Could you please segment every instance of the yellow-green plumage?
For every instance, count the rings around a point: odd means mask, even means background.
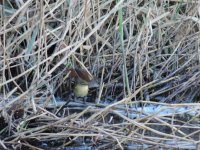
[[[81,84],[79,83],[75,85],[74,89],[74,93],[76,97],[83,97],[87,96],[89,88],[88,89],[88,84]]]

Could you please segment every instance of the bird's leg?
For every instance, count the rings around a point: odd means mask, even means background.
[[[83,103],[86,104],[87,97],[85,95],[83,98]]]

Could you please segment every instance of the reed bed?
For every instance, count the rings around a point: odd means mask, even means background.
[[[200,73],[199,69],[200,57],[200,28],[200,2],[193,0],[154,0],[150,1],[140,0],[87,0],[83,1],[77,0],[47,0],[43,1],[35,0],[2,0],[0,4],[0,108],[1,115],[0,120],[0,149],[121,149],[199,149],[199,134],[200,130],[199,121],[200,108],[198,103],[200,98]],[[81,68],[87,70],[97,79],[99,86],[91,88],[85,103],[80,99],[74,100],[72,89],[74,79],[70,77],[69,68]]]

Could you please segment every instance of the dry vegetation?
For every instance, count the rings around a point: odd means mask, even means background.
[[[102,149],[158,149],[159,147],[172,148],[195,149],[198,144],[200,131],[199,120],[200,105],[198,103],[200,96],[200,72],[199,68],[200,58],[200,2],[193,0],[129,0],[125,1],[105,0],[23,0],[2,0],[0,4],[0,84],[1,88],[0,113],[0,149],[23,149],[72,148],[89,149],[93,148]],[[90,89],[86,104],[79,99],[74,102],[71,89],[74,80],[70,78],[68,68],[82,68],[86,69],[99,79],[99,87]],[[149,107],[161,110],[150,113],[145,112]],[[170,109],[169,113],[165,112]]]

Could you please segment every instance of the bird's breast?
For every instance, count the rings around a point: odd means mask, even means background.
[[[89,88],[88,89],[88,85],[85,85],[77,84],[74,89],[74,92],[75,96],[80,97],[82,97],[87,96]]]

